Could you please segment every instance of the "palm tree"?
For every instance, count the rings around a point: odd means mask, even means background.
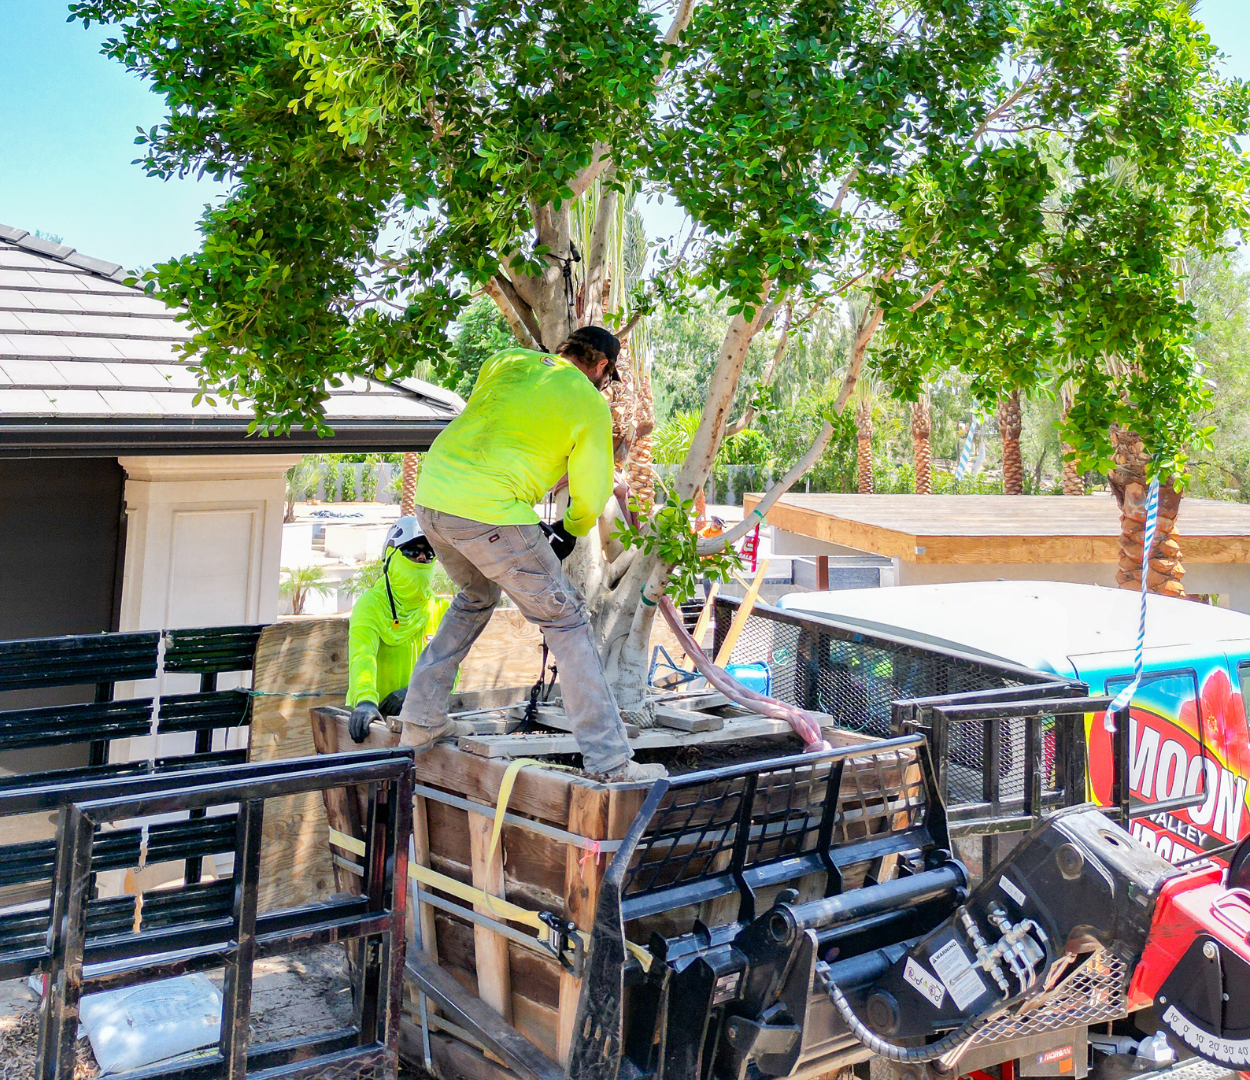
[[[998,423],[1002,444],[1002,463],[1003,493],[1007,495],[1023,495],[1023,467],[1020,444],[1022,425],[1022,414],[1019,390],[1013,390],[999,402]]]
[[[932,466],[930,401],[927,393],[922,393],[911,409],[911,422],[915,479],[915,494],[932,495]]]
[[[413,515],[415,506],[415,493],[419,471],[419,456],[415,453],[407,452],[402,455],[401,492],[400,512],[401,516]]]
[[[1072,452],[1072,447],[1064,441],[1062,445],[1063,460],[1062,465],[1062,491],[1065,496],[1083,496],[1086,492],[1085,481],[1075,461],[1067,458]],[[1065,381],[1060,390],[1061,419],[1066,420],[1068,412],[1074,403],[1074,388],[1071,381]]]
[[[293,568],[285,567],[281,568],[280,595],[291,597],[293,614],[299,615],[304,613],[304,608],[308,598],[313,594],[325,596],[335,590],[333,584],[326,580],[322,568],[318,566],[302,566]]]
[[[1120,555],[1117,582],[1123,588],[1140,590],[1148,489],[1146,470],[1149,459],[1141,439],[1131,430],[1114,426],[1110,432],[1117,466],[1109,473],[1109,481],[1118,503],[1121,515]],[[1147,586],[1149,591],[1177,597],[1186,595],[1181,580],[1184,574],[1180,549],[1173,535],[1182,494],[1169,480],[1161,480],[1157,526],[1148,569]]]
[[[873,425],[873,409],[875,396],[875,388],[870,377],[861,376],[855,390],[855,422],[857,438],[857,488],[860,495],[874,493],[874,483],[872,449]]]

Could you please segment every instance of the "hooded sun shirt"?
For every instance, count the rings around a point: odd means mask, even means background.
[[[579,369],[561,357],[515,347],[492,355],[484,364],[465,409],[437,436],[422,466],[415,497],[420,506],[491,525],[534,525],[540,520],[534,509],[548,490],[568,473],[570,502],[563,521],[571,536],[583,536],[591,531],[613,489],[612,418],[607,401]]]
[[[390,548],[386,554],[397,623],[393,617],[384,577],[380,577],[355,603],[350,617],[349,644],[350,661],[347,706],[352,707],[362,701],[380,702],[393,691],[407,686],[418,657],[436,630],[450,602],[435,595],[430,588],[434,563],[417,564]]]

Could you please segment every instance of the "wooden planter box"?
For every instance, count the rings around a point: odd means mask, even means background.
[[[419,864],[532,910],[559,912],[588,932],[592,928],[600,884],[618,840],[625,835],[647,795],[646,788],[599,785],[573,773],[524,768],[517,777],[507,809],[511,817],[493,860],[487,860],[496,802],[509,759],[489,756],[475,743],[473,751],[441,744],[417,756],[414,804],[414,857]],[[410,893],[410,948],[416,941],[427,954],[551,1058],[565,1064],[570,1046],[581,983],[539,946],[529,947],[447,910],[440,893],[413,913]],[[841,787],[845,830],[862,835],[890,825],[890,787],[912,777],[856,765],[848,761]],[[446,1023],[427,1002],[433,1063],[444,1079],[505,1080],[513,1075],[482,1053],[471,1034]],[[629,937],[644,944],[652,930],[670,934],[689,930],[696,917],[713,926],[735,919],[738,899],[732,896],[629,924]],[[313,734],[319,751],[395,745],[399,736],[376,724],[365,744],[352,743],[347,733],[347,709],[319,708],[312,710]],[[331,826],[358,836],[360,809],[345,791],[326,796]],[[409,1019],[404,1042],[405,1056],[419,1062],[423,1055],[416,996],[404,1004]],[[822,895],[826,877],[820,872],[798,881],[802,900]],[[695,858],[688,865],[689,876],[723,868]],[[340,889],[354,889],[354,877],[335,860]],[[848,733],[837,733],[842,744],[876,741]],[[781,886],[760,892],[760,903],[767,906]],[[893,868],[881,866],[872,872],[889,876]],[[483,813],[469,811],[468,804],[481,805]]]
[[[643,803],[646,789],[602,786],[576,774],[527,768],[516,779],[508,804],[508,814],[586,839],[585,848],[515,824],[505,824],[493,861],[487,862],[494,811],[508,759],[482,757],[450,746],[437,746],[417,756],[416,783],[459,800],[479,804],[487,813],[475,813],[424,794],[414,795],[414,854],[416,862],[524,907],[559,912],[588,932],[592,926],[600,883],[612,854],[587,850],[593,843],[622,838]],[[422,949],[554,1060],[566,1060],[581,984],[553,958],[425,902],[419,912]],[[474,1064],[482,1075],[498,1076],[503,1071],[474,1050],[463,1031],[447,1032],[435,1017],[431,1024],[431,1040],[442,1068],[451,1076],[475,1075],[465,1071]],[[313,709],[313,725],[318,751],[397,745],[398,735],[375,726],[365,744],[353,743],[346,731],[347,709]],[[326,797],[330,826],[359,836],[360,809],[344,791]],[[336,863],[335,871],[342,891],[355,891],[355,876]],[[461,1047],[447,1047],[448,1038],[462,1042]],[[420,1058],[420,1036],[417,1032],[416,1057]],[[414,1016],[415,1001],[405,1005]]]

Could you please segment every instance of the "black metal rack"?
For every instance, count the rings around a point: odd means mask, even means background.
[[[297,759],[254,765],[210,766],[172,776],[117,779],[88,796],[81,789],[67,790],[60,816],[52,907],[42,913],[42,947],[31,947],[40,920],[28,918],[25,936],[14,932],[5,939],[4,971],[46,973],[37,1074],[42,1080],[71,1080],[81,995],[191,972],[224,967],[224,999],[218,1052],[145,1070],[144,1076],[188,1080],[238,1079],[263,1071],[268,1079],[314,1076],[394,1077],[397,1068],[399,1013],[401,1004],[408,838],[411,832],[411,752],[393,750]],[[258,910],[261,832],[266,800],[345,785],[367,785],[369,797],[361,895],[263,913]],[[232,804],[239,806],[236,815],[205,819],[228,830],[235,865],[232,879],[208,885],[192,882],[145,897],[134,922],[137,898],[93,899],[92,876],[109,864],[112,834],[100,834],[101,827],[115,821]],[[364,944],[353,974],[354,1021],[349,1028],[251,1048],[248,1039],[253,962],[263,957],[348,940]]]

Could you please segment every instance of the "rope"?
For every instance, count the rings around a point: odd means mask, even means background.
[[[965,475],[971,460],[972,451],[980,424],[980,418],[975,416],[972,420],[961,450],[954,475],[956,480],[961,480]]]
[[[345,695],[345,689],[321,689],[305,692],[281,692],[256,690],[243,687],[238,687],[233,691],[253,698],[266,697],[276,697],[292,699],[303,699],[321,697],[341,697]]]
[[[1148,493],[1141,573],[1140,612],[1138,633],[1136,642],[1133,678],[1113,699],[1104,715],[1104,729],[1109,732],[1115,732],[1115,713],[1127,707],[1141,683],[1143,671],[1143,657],[1146,623],[1149,563],[1153,548],[1158,519],[1159,481],[1157,475],[1151,481]]]

